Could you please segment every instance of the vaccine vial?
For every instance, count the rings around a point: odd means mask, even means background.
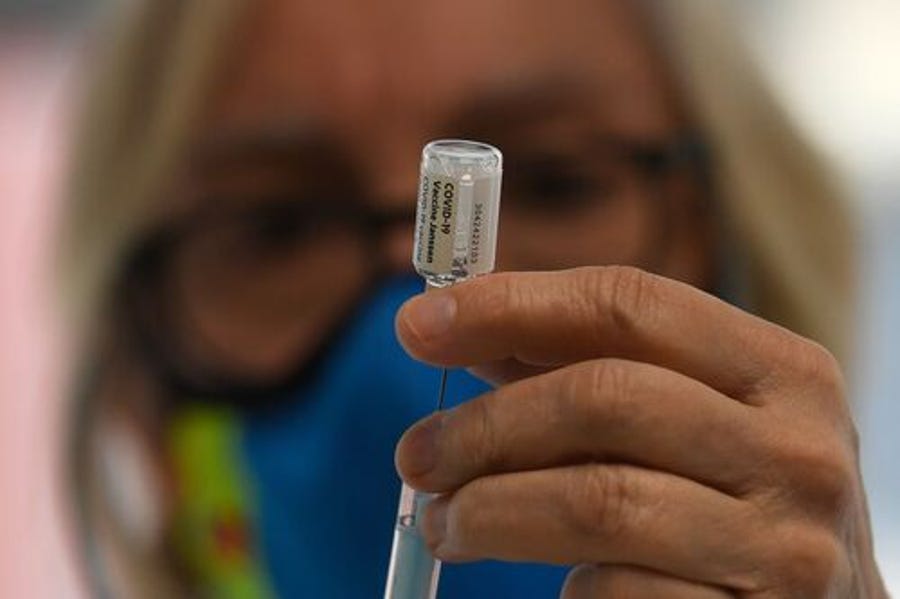
[[[481,142],[450,139],[433,141],[425,146],[422,156],[413,259],[414,267],[430,286],[441,287],[492,271],[495,265],[502,172],[502,154],[497,148]]]

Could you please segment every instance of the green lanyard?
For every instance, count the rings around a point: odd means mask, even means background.
[[[240,446],[241,424],[234,412],[226,408],[203,406],[193,406],[181,410],[170,422],[167,439],[167,448],[174,475],[175,503],[172,534],[173,547],[179,562],[183,565],[202,596],[233,599],[267,599],[274,596],[264,569],[258,559],[258,540],[255,529],[255,504],[252,483],[245,470]]]

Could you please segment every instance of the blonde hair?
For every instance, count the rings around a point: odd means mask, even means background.
[[[856,224],[843,198],[841,186],[824,160],[792,125],[783,108],[779,106],[737,34],[730,15],[714,0],[685,0],[654,4],[663,42],[681,82],[683,93],[714,152],[716,187],[729,225],[739,236],[751,278],[753,311],[823,344],[838,356],[846,359],[854,305]]]
[[[164,207],[155,202],[177,166],[196,117],[222,65],[220,58],[230,40],[241,9],[247,4],[242,0],[154,0],[133,2],[110,23],[110,36],[99,36],[108,46],[95,51],[104,58],[94,69],[80,130],[74,144],[69,203],[64,217],[59,264],[62,294],[73,340],[72,354],[82,356],[73,372],[78,393],[71,414],[70,488],[74,498],[73,512],[81,556],[92,595],[121,597],[168,597],[184,595],[156,547],[137,544],[109,509],[112,503],[104,481],[103,449],[93,445],[99,438],[111,436],[97,421],[98,407],[90,394],[97,389],[82,390],[97,353],[104,322],[101,316],[109,307],[117,273],[132,243],[159,218]]]
[[[718,201],[746,256],[753,295],[750,302],[757,313],[822,343],[840,356],[845,351],[853,298],[853,225],[825,163],[794,130],[747,54],[720,2],[709,0],[682,0],[650,4],[660,40],[681,86],[683,96],[713,149]],[[64,278],[63,293],[82,355],[90,356],[103,310],[108,307],[117,272],[130,245],[159,215],[158,198],[184,150],[193,122],[213,83],[245,0],[155,0],[137,3],[126,23],[116,27],[116,36],[98,70],[75,152],[69,211],[65,223],[61,269]],[[128,577],[145,580],[158,568],[126,568]],[[75,485],[94,486],[92,476],[83,476]]]
[[[103,61],[94,70],[94,77],[73,152],[69,202],[62,239],[61,273],[67,308],[78,339],[88,341],[123,257],[132,242],[158,218],[161,206],[156,204],[185,147],[193,123],[221,65],[220,56],[230,40],[237,18],[246,3],[242,0],[187,1],[183,0],[136,1],[113,23]]]

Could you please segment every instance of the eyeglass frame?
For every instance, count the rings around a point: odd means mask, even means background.
[[[312,376],[327,354],[330,343],[339,336],[340,326],[330,334],[313,355],[279,380],[264,384],[241,381],[222,373],[205,373],[200,377],[192,376],[165,345],[158,327],[153,327],[141,313],[137,297],[152,289],[161,290],[161,279],[179,245],[198,232],[228,218],[234,218],[234,213],[215,212],[204,206],[180,218],[179,223],[163,225],[142,236],[127,254],[117,280],[117,303],[124,303],[126,321],[138,351],[153,376],[162,386],[171,400],[186,399],[194,401],[223,401],[240,405],[250,402],[256,405],[277,399]],[[663,143],[647,143],[606,136],[601,141],[606,149],[615,148],[617,157],[626,160],[652,182],[668,173],[686,168],[698,183],[701,206],[706,210],[712,207],[711,159],[708,146],[699,134],[688,130]],[[239,211],[258,213],[265,209],[293,207],[312,219],[308,223],[334,223],[349,224],[363,233],[367,243],[376,244],[383,231],[402,223],[413,223],[415,210],[387,210],[358,202],[299,203],[285,198]],[[162,300],[163,320],[171,320],[169,301]],[[373,272],[369,287],[382,277],[384,273]]]

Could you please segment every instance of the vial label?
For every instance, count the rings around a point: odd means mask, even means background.
[[[500,177],[489,177],[473,182],[471,209],[469,216],[468,247],[468,257],[469,269],[473,275],[484,274],[494,269],[499,205],[500,183]]]
[[[481,247],[482,243],[482,238],[486,215],[484,202],[478,201],[473,204],[473,211],[471,224],[470,243],[470,257],[473,268],[477,269],[481,261],[482,255]]]
[[[436,273],[450,272],[454,265],[454,244],[457,231],[457,214],[459,207],[459,182],[450,178],[438,176],[431,173],[423,173],[419,200],[417,229],[416,233],[417,263]]]

